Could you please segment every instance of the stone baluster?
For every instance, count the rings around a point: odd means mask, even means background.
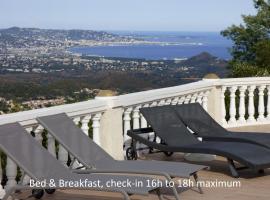
[[[93,120],[93,126],[92,124],[93,130],[93,139],[96,144],[101,145],[100,136],[100,121],[102,113],[98,113],[96,114],[95,114],[92,120]]]
[[[17,170],[17,166],[15,162],[11,159],[8,157],[7,156],[6,171],[6,175],[8,179],[7,183],[5,187],[5,190],[8,190],[15,186],[17,184],[16,180]]]
[[[232,86],[232,88],[231,86],[229,90],[230,92],[230,105],[229,114],[230,116],[229,123],[232,124],[236,123],[236,109],[235,96],[237,95],[235,95],[237,88],[237,86]]]
[[[140,113],[140,116],[141,128],[146,128],[147,126],[147,122],[143,115]],[[146,104],[143,106],[144,108],[149,107],[149,104]]]
[[[221,94],[220,98],[221,104],[221,122],[224,126],[227,122],[226,119],[226,114],[225,99],[225,93],[227,89],[227,88],[226,86],[222,86],[221,89]]]
[[[133,111],[133,116],[132,114],[133,122],[133,129],[139,129],[140,127],[140,119],[139,110],[141,106],[136,106]]]
[[[162,106],[165,105],[165,100],[163,99],[159,101],[161,102],[158,103],[158,106]]]
[[[54,138],[49,132],[47,135],[47,141],[48,145],[47,148],[50,153],[55,157],[56,157],[55,141],[55,139]]]
[[[190,102],[191,96],[192,95],[187,95],[184,101],[184,104],[188,104]]]
[[[207,111],[208,109],[208,97],[209,91],[205,91],[203,94],[202,103],[203,108]]]
[[[132,111],[132,107],[128,108],[124,111],[124,118],[123,116],[124,124],[124,143],[128,141],[129,139],[130,141],[130,137],[127,134],[128,130],[132,129],[131,128],[131,116],[130,116]]]
[[[151,103],[150,107],[153,107],[158,106],[158,103],[155,101]]]
[[[78,126],[80,121],[80,117],[75,117],[73,120],[74,123]]]
[[[249,95],[248,93],[249,98],[248,107],[248,114],[249,116],[247,121],[250,122],[254,122],[256,121],[254,117],[255,112],[254,103],[254,91],[256,87],[253,85],[248,87]]]
[[[165,101],[165,105],[170,105],[172,101],[172,99],[170,98]]]
[[[263,121],[265,120],[264,111],[265,113],[264,98],[264,91],[266,86],[264,85],[262,85],[258,87],[259,92],[258,96],[259,94],[259,100],[258,111],[259,115],[257,120],[259,121]]]
[[[179,101],[179,97],[175,97],[175,99],[174,97],[171,103],[171,105],[177,105],[178,101]]]
[[[200,104],[202,104],[202,101],[204,92],[200,92],[198,95],[196,102]]]
[[[33,131],[33,127],[28,127],[24,129],[29,133],[31,133]]]
[[[42,144],[42,140],[43,140],[42,134],[44,130],[44,128],[40,125],[38,125],[34,131],[35,135],[35,139],[41,144]]]
[[[195,103],[198,96],[198,93],[196,93],[192,95],[190,103]]]
[[[238,119],[240,123],[244,123],[246,122],[245,117],[245,111],[246,113],[245,104],[245,94],[247,87],[248,86],[240,86],[239,91],[240,91],[240,95],[238,96],[240,96],[239,109],[239,119]]]
[[[89,136],[89,132],[88,134],[89,128],[89,122],[91,119],[91,115],[89,114],[85,116],[84,116],[81,122],[82,124],[81,128],[84,133],[88,136]]]
[[[267,119],[270,120],[270,85],[268,85],[267,88],[267,97],[268,95],[267,102]]]
[[[183,104],[185,100],[185,97],[183,96],[179,98],[178,104]]]

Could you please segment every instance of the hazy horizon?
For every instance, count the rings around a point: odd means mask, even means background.
[[[220,33],[220,31],[205,31],[187,30],[119,30],[115,29],[109,30],[95,29],[73,28],[43,28],[39,27],[15,26],[10,26],[8,27],[0,27],[0,30],[14,28],[18,28],[33,29],[50,30],[81,30],[98,31],[104,31],[114,33],[112,32],[119,33],[144,33],[142,32],[149,33],[153,32],[157,33],[159,32],[162,33],[199,33]]]
[[[134,1],[120,0],[61,0],[23,0],[1,0],[0,15],[0,28],[2,29],[16,26],[19,27],[49,29],[64,29],[68,30],[72,29],[93,30],[118,31],[148,31],[191,32],[218,32],[233,24],[238,24],[242,23],[241,14],[255,14],[256,12],[252,0],[222,0],[224,1],[208,0],[202,1],[192,0],[188,1],[174,0],[167,1],[163,0],[138,0]]]

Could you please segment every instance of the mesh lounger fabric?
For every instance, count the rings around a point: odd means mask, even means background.
[[[109,170],[117,172],[125,172],[134,171],[152,174],[153,172],[166,173],[172,176],[177,177],[189,177],[194,173],[202,169],[206,168],[206,166],[175,162],[157,161],[116,161],[107,153],[87,136],[83,133],[81,129],[76,126],[72,120],[66,114],[62,113],[57,115],[42,117],[38,118],[38,120],[58,141],[82,163],[86,166],[92,166],[98,170]]]

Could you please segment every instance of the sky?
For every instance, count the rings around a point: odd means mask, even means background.
[[[256,10],[254,9],[252,0],[0,0],[0,28],[7,28],[12,26],[44,28],[63,29],[80,29],[103,30],[149,31],[220,31],[233,24],[238,24],[242,23],[241,14],[255,14]]]

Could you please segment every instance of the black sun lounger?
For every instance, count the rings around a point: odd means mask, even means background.
[[[102,174],[79,174],[73,173],[66,167],[65,167],[44,148],[29,134],[17,123],[13,123],[0,126],[0,149],[9,157],[35,181],[41,181],[45,180],[49,182],[49,180],[55,180],[55,185],[46,186],[45,188],[56,189],[60,188],[61,189],[84,189],[117,192],[121,193],[125,199],[129,199],[129,195],[135,194],[146,195],[152,191],[156,191],[160,197],[159,189],[151,186],[147,187],[147,180],[151,181],[154,179],[137,176]],[[77,187],[62,187],[60,182],[60,180],[76,182],[81,180],[98,181],[104,186],[103,188],[94,186],[85,188]],[[106,183],[113,180],[122,182],[128,180],[132,183],[139,181],[143,181],[143,187],[133,187],[135,186],[127,187],[109,187]],[[36,189],[29,186],[17,185],[8,191],[3,199],[5,200],[17,190],[26,189]]]
[[[243,142],[255,144],[270,148],[270,134],[265,133],[243,132],[232,132],[227,130],[220,125],[202,108],[200,104],[196,103],[189,104],[177,105],[173,106],[174,109],[183,122],[197,135],[205,140],[210,141],[224,141],[239,142]]]
[[[175,162],[157,161],[133,161],[129,160],[123,161],[119,161],[114,159],[106,152],[100,147],[96,143],[83,133],[81,129],[75,125],[71,118],[69,118],[65,113],[55,115],[42,117],[37,119],[40,123],[49,133],[55,137],[58,142],[62,145],[81,163],[88,168],[95,172],[102,172],[125,173],[137,174],[156,175],[163,176],[169,180],[175,177],[188,178],[192,175],[197,182],[197,171],[207,168],[206,166]],[[177,195],[177,192],[175,188],[173,188],[175,195]],[[201,193],[202,193],[201,189],[199,188]]]
[[[178,117],[172,108],[172,106],[158,106],[160,107],[142,108],[140,111],[151,126],[151,128],[132,130],[127,133],[136,142],[132,142],[133,147],[137,141],[142,143],[152,148],[157,149],[162,151],[173,152],[196,153],[219,155],[228,159],[229,167],[233,176],[238,177],[237,169],[234,164],[234,160],[241,164],[246,168],[250,168],[257,171],[270,167],[270,150],[266,148],[254,144],[235,142],[229,142],[199,141],[196,136],[192,134]],[[153,131],[164,143],[160,143],[152,142],[140,136],[141,133]]]

